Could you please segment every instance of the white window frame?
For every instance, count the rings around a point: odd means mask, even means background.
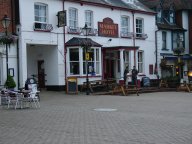
[[[73,29],[77,29],[78,25],[78,10],[76,8],[70,7],[69,10],[69,27]]]
[[[136,18],[136,37],[142,37],[142,35],[144,32],[144,19],[142,18]]]
[[[167,50],[167,32],[166,31],[162,31],[162,50]]]
[[[130,30],[129,31],[130,20],[128,16],[121,16],[121,33],[127,35],[128,37],[128,34]],[[125,23],[125,21],[126,21],[126,22]]]
[[[74,47],[76,48],[70,48],[68,49],[68,53],[69,67],[69,75],[80,75],[80,56],[79,53],[80,51],[78,47]],[[73,50],[76,49],[78,50],[78,60],[71,60],[70,57],[70,51]],[[79,73],[75,73],[75,74],[71,72],[74,72],[70,69],[72,69],[72,63],[79,63],[78,71]]]
[[[94,69],[94,71],[96,75],[100,75],[101,73],[101,49],[99,48],[91,48],[90,52],[91,50],[94,54],[93,55],[93,59],[88,60],[88,65],[90,66],[89,69],[89,74],[92,72],[90,71]],[[83,49],[82,52],[83,69],[83,75],[86,75],[87,70],[85,56],[85,49]],[[91,58],[91,53],[90,56]]]
[[[43,3],[35,3],[34,6],[34,18],[35,22],[44,23],[48,23],[48,5]],[[38,6],[38,9],[35,8]],[[43,8],[45,9],[42,9]],[[45,20],[42,20],[43,19]]]
[[[138,51],[138,73],[143,73],[144,72],[144,68],[143,70],[144,66],[144,51]]]
[[[176,33],[177,32],[173,33],[173,49],[180,47],[184,47],[184,37],[183,33],[178,33],[180,32]]]
[[[68,76],[86,76],[87,69],[86,65],[85,54],[84,56],[85,52],[85,49],[81,47],[71,47],[69,48],[68,49],[67,57],[68,61]],[[88,63],[92,65],[90,66],[94,65],[94,71],[96,75],[101,75],[101,48],[96,47],[98,48],[93,47],[93,48],[90,49],[94,52],[93,59],[88,60]],[[78,57],[79,57],[78,61],[71,61],[70,58],[70,50],[72,49],[78,49],[78,54],[79,52]],[[71,69],[72,67],[72,63],[79,63],[79,67],[78,72],[80,73],[76,74],[72,73],[73,71]],[[91,72],[88,73],[91,74]],[[96,54],[97,52],[97,56]]]
[[[94,27],[93,24],[93,11],[89,10],[86,10],[85,13],[85,25],[86,23],[89,28],[93,28]]]

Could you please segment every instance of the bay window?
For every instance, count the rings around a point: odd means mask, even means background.
[[[85,48],[80,47],[78,48],[69,48],[69,55],[68,53],[69,59],[69,75],[79,75],[81,76],[86,75],[87,71],[86,56],[86,52]],[[89,60],[87,61],[88,63],[88,72],[89,74],[93,74],[100,75],[101,73],[101,52],[100,48],[92,48],[88,51],[89,53]]]
[[[80,73],[79,74],[80,69],[79,60],[79,48],[72,48],[70,49],[69,50],[69,59],[70,71],[70,75],[79,75]]]

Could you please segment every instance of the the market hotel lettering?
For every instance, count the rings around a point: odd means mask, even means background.
[[[98,34],[99,36],[112,37],[118,37],[118,24],[114,24],[112,20],[113,19],[107,18],[106,18],[102,21],[104,22],[98,22]]]

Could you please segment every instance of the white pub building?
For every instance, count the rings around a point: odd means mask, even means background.
[[[128,66],[131,73],[131,68],[135,65],[139,72],[139,75],[145,75],[152,79],[156,79],[155,70],[155,32],[156,28],[155,21],[155,12],[146,7],[137,0],[81,0],[17,0],[18,4],[16,10],[19,15],[20,24],[17,27],[17,31],[19,42],[19,72],[14,76],[15,80],[19,76],[19,87],[23,87],[27,78],[32,77],[33,74],[38,77],[40,87],[44,87],[48,90],[64,90],[66,83],[66,79],[72,77],[76,77],[79,85],[86,81],[86,75],[88,70],[89,80],[99,80],[109,78],[114,78],[118,82],[123,79],[123,75],[125,67]],[[90,30],[86,36],[82,33],[85,23]],[[86,48],[87,48],[89,55],[86,55]]]

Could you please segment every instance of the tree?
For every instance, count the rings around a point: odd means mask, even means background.
[[[5,86],[8,88],[15,88],[16,86],[16,84],[12,76],[8,75],[7,79],[5,83]]]

